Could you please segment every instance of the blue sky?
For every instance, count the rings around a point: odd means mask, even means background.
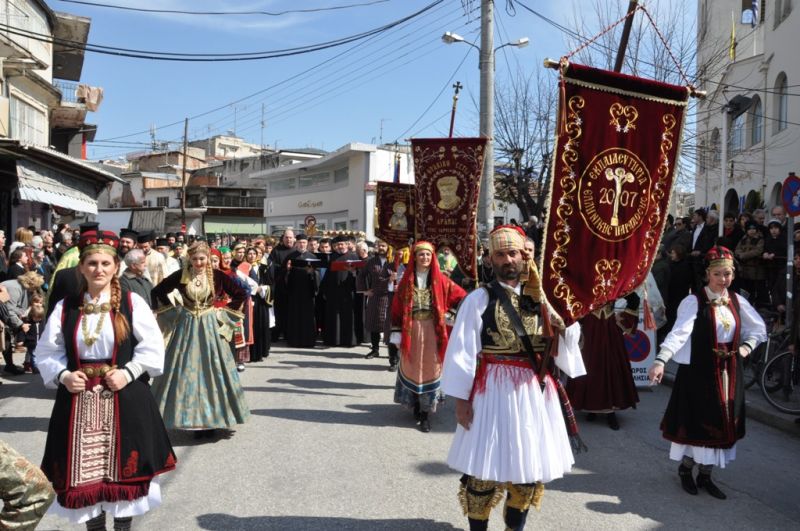
[[[422,16],[369,41],[294,57],[234,63],[188,63],[160,62],[87,53],[81,82],[105,88],[105,98],[98,112],[88,114],[87,121],[98,125],[97,146],[90,147],[89,158],[111,158],[147,145],[150,133],[128,136],[156,125],[159,141],[179,141],[183,134],[183,120],[222,106],[221,110],[189,120],[190,140],[233,131],[252,142],[261,143],[261,112],[265,109],[264,143],[282,148],[313,147],[332,150],[352,141],[369,142],[381,140],[388,142],[413,136],[438,136],[447,133],[452,92],[450,86],[456,79],[464,85],[457,121],[457,135],[477,135],[478,52],[465,44],[444,45],[439,37],[446,31],[455,31],[470,41],[479,37],[479,1],[470,2],[476,11],[467,17],[461,0],[446,0]],[[375,5],[336,11],[269,16],[203,16],[137,13],[50,0],[50,8],[92,18],[89,43],[147,50],[218,53],[269,50],[322,42],[372,29],[419,10],[433,0],[389,0]],[[562,56],[567,46],[561,33],[521,8],[511,17],[502,1],[497,3],[495,45],[527,36],[532,44],[523,49],[506,48],[497,54],[496,74],[499,82],[518,64],[526,71],[541,68],[542,58]],[[217,2],[205,0],[107,0],[112,4],[161,9],[190,10],[275,10],[333,6],[369,0],[275,0],[239,2]],[[528,0],[524,3],[563,24],[572,16],[572,1]],[[448,86],[426,114],[422,114],[444,87]],[[246,96],[267,89],[256,97]],[[110,140],[132,144],[110,144]]]

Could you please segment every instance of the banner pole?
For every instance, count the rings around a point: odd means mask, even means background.
[[[463,86],[458,80],[453,86],[454,90],[455,88],[453,99],[449,132],[449,138],[453,138],[454,126],[454,122],[456,111],[458,99],[459,91]]]
[[[614,72],[621,72],[625,56],[634,16],[636,10],[638,6],[638,0],[630,0],[628,8],[628,14],[625,22],[615,63]]]

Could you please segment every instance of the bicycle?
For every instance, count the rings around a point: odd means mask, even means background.
[[[774,357],[777,353],[785,351],[788,347],[789,335],[789,327],[776,328],[780,314],[778,312],[767,309],[759,309],[758,313],[762,316],[769,331],[766,341],[758,346],[748,357],[743,360],[744,384],[745,389],[748,389],[757,383],[761,384],[761,377],[764,368],[768,361]]]
[[[780,411],[791,414],[800,415],[800,355],[794,352],[787,351],[779,354],[767,362],[761,375],[762,391],[767,401],[774,407]]]

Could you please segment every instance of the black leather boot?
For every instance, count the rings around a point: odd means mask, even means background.
[[[705,488],[710,495],[718,499],[723,500],[727,498],[724,492],[723,492],[712,482],[710,474],[705,474],[701,472],[697,477],[697,488]]]
[[[698,495],[698,489],[693,478],[692,473],[692,468],[683,466],[685,465],[680,464],[678,471],[683,489],[688,493],[692,495]]]

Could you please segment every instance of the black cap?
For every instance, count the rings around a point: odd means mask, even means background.
[[[295,236],[295,240],[308,240],[308,236],[304,233],[299,233]]]
[[[167,239],[165,238],[157,238],[156,241],[156,247],[163,246],[169,246],[169,243]]]
[[[139,243],[151,242],[156,239],[155,238],[155,232],[151,230],[149,231],[145,231],[138,234],[137,241]]]
[[[349,241],[349,237],[345,235],[338,235],[331,240],[332,244],[336,244],[342,242],[347,242]]]
[[[119,230],[119,237],[122,238],[127,238],[131,239],[135,241],[138,239],[139,233],[136,231],[131,229],[125,228]]]
[[[746,230],[755,229],[759,229],[759,224],[753,221],[749,221],[746,225]]]
[[[170,232],[166,234],[166,238],[176,237],[175,236],[175,234]]]
[[[89,231],[97,231],[99,228],[99,223],[97,222],[86,222],[79,224],[79,230],[81,234],[82,234]]]

